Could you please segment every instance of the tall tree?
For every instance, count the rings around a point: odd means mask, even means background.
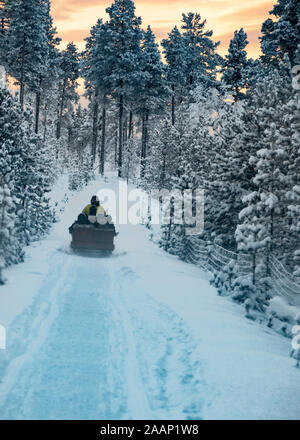
[[[266,63],[277,64],[284,59],[285,54],[287,54],[293,66],[295,60],[295,56],[298,46],[300,43],[300,4],[298,0],[277,0],[277,2],[269,13],[275,17],[274,19],[269,18],[263,23],[262,28],[261,46],[263,54],[263,59]]]
[[[18,0],[0,0],[0,38],[2,38],[9,26],[10,20],[12,16],[13,7],[14,3]]]
[[[225,57],[224,65],[222,69],[223,75],[222,80],[226,87],[227,91],[231,92],[233,96],[235,101],[240,99],[245,95],[240,91],[246,88],[247,84],[247,53],[245,49],[248,44],[247,36],[242,27],[239,31],[235,31],[233,39],[230,42],[228,53]]]
[[[20,102],[23,107],[24,101],[25,89],[27,88],[33,91],[38,89],[40,82],[40,78],[45,72],[47,67],[45,61],[48,51],[48,43],[44,20],[44,8],[41,0],[17,0],[12,7],[12,17],[9,28],[6,34],[6,48],[5,63],[9,72],[20,86]]]
[[[176,25],[168,35],[168,38],[162,40],[163,53],[165,57],[167,64],[167,70],[166,75],[172,91],[171,116],[173,126],[175,123],[175,117],[176,97],[180,99],[182,92],[181,88],[184,86],[185,82],[186,67],[185,64],[185,51],[184,40],[179,30]]]
[[[150,113],[156,112],[157,114],[162,107],[168,92],[164,74],[165,69],[162,63],[160,53],[153,33],[149,25],[144,35],[141,46],[142,48],[141,69],[142,77],[137,90],[137,97],[139,109],[142,116],[142,137],[141,160],[141,175],[144,176],[145,166],[145,162],[147,154],[148,125]]]
[[[186,62],[185,60],[186,72],[186,83],[189,88],[196,84],[202,83],[210,85],[214,85],[216,80],[216,68],[221,62],[221,57],[215,52],[220,43],[212,40],[213,31],[205,30],[206,20],[202,20],[201,15],[197,13],[190,13],[182,15],[182,33],[184,41]]]
[[[114,84],[110,75],[111,73],[110,66],[108,62],[110,42],[110,35],[108,23],[103,23],[100,18],[91,30],[90,36],[86,40],[86,48],[83,53],[82,68],[82,72],[85,79],[86,92],[92,103],[93,110],[92,161],[94,163],[96,155],[99,121],[99,106],[102,105],[101,128],[101,142],[99,152],[100,159],[99,166],[100,175],[104,173],[105,152],[106,130],[106,106],[107,98],[113,91]]]
[[[78,101],[78,96],[76,92],[78,85],[77,81],[79,77],[79,54],[76,47],[74,43],[70,42],[65,50],[61,54],[59,65],[59,101],[58,106],[57,129],[56,133],[57,139],[60,139],[64,114],[66,108],[72,107],[73,103]]]
[[[5,185],[0,187],[0,285],[4,284],[5,280],[2,270],[8,265],[17,262],[16,253],[19,251],[17,243],[17,239],[14,234],[16,216],[14,212],[15,205],[14,200],[8,187]]]
[[[44,53],[44,57],[41,61],[43,64],[43,68],[40,72],[35,92],[36,92],[35,126],[35,132],[38,133],[39,129],[39,125],[41,102],[43,95],[45,95],[47,91],[51,90],[52,94],[54,94],[54,88],[58,78],[58,74],[57,70],[59,58],[58,49],[61,39],[56,36],[57,32],[55,27],[53,25],[53,20],[50,11],[50,0],[41,0],[42,18],[47,40],[47,49]],[[47,97],[44,96],[45,106],[45,111],[46,113]]]
[[[135,6],[132,0],[115,0],[111,7],[107,8],[106,11],[109,15],[109,26],[110,42],[107,48],[108,52],[108,56],[106,61],[110,67],[110,78],[113,84],[113,90],[112,95],[118,99],[119,105],[119,137],[118,160],[118,176],[122,176],[123,133],[124,102],[127,96],[134,92],[134,89],[142,77],[140,71],[141,49],[140,44],[142,35],[140,27],[141,23],[141,18],[135,16]]]

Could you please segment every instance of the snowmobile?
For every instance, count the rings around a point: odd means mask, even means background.
[[[70,228],[70,232],[72,236],[71,248],[75,251],[86,251],[108,253],[108,254],[113,252],[115,248],[114,239],[118,234],[115,229],[115,225],[110,222],[106,222],[105,224],[101,224],[96,222],[97,223],[82,224],[76,223]]]

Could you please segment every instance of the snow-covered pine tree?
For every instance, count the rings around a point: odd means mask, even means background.
[[[2,186],[7,185],[14,200],[14,212],[16,216],[14,232],[20,247],[27,245],[32,238],[39,236],[48,229],[51,223],[51,216],[45,195],[49,190],[54,177],[53,168],[53,157],[47,146],[43,144],[40,137],[32,134],[32,115],[29,111],[23,112],[20,106],[7,90],[0,88],[0,134],[2,141],[0,152],[0,181]]]
[[[298,0],[277,0],[277,1],[270,13],[275,19],[269,18],[263,23],[262,28],[261,47],[263,54],[263,60],[268,64],[273,64],[277,65],[283,60],[285,55],[288,55],[292,65],[294,65],[296,52],[299,44],[300,44],[300,4]]]
[[[215,86],[216,82],[216,69],[222,62],[221,57],[215,52],[220,43],[212,40],[213,31],[205,29],[206,24],[206,20],[202,20],[200,14],[190,12],[190,13],[182,15],[182,23],[181,27],[185,50],[186,85],[189,91],[194,85],[201,83],[206,85]]]
[[[224,101],[221,95],[216,93],[205,95],[200,99],[196,98],[197,105],[204,113],[202,126],[211,126],[205,131],[200,126],[199,130],[204,134],[201,143],[201,150],[199,173],[199,183],[205,190],[205,238],[210,241],[215,241],[220,245],[228,249],[235,250],[236,246],[234,235],[239,213],[242,208],[241,198],[245,193],[245,186],[248,190],[250,180],[253,175],[248,164],[249,151],[254,150],[256,139],[252,115],[247,114],[244,103],[235,103]],[[244,140],[240,139],[243,134],[248,137]]]
[[[8,29],[10,21],[12,17],[14,3],[19,0],[0,0],[0,39],[3,37]]]
[[[263,307],[266,299],[259,287],[258,279],[266,273],[261,273],[262,265],[261,263],[264,262],[267,247],[270,242],[270,235],[265,223],[261,208],[262,204],[259,192],[255,191],[242,198],[243,203],[247,205],[240,213],[239,217],[240,223],[237,227],[236,232],[236,239],[238,247],[238,251],[251,255],[252,265],[252,273],[251,278],[247,279],[241,277],[237,277],[233,284],[234,289],[234,293],[233,297],[240,302],[244,302],[249,313],[251,308],[263,311]],[[263,270],[264,272],[264,263]]]
[[[5,284],[5,278],[3,274],[3,269],[9,265],[23,260],[23,254],[14,231],[16,215],[15,212],[15,202],[7,185],[3,185],[0,181],[0,285]]]
[[[55,95],[58,76],[58,67],[59,59],[58,46],[60,43],[61,39],[56,36],[57,32],[55,27],[53,25],[53,20],[50,11],[50,0],[41,0],[42,16],[42,20],[47,41],[47,48],[45,48],[44,55],[41,60],[42,66],[36,86],[34,90],[36,94],[35,113],[35,132],[39,133],[40,117],[41,105],[44,101],[44,113],[48,110],[51,99],[51,96]],[[45,117],[47,120],[47,114],[44,114],[44,131],[48,121],[45,122]]]
[[[38,89],[40,82],[40,78],[45,72],[47,67],[45,61],[47,57],[48,49],[48,43],[44,20],[44,9],[41,0],[19,0],[14,2],[11,10],[12,16],[8,30],[5,36],[6,41],[5,64],[9,73],[16,81],[20,88],[20,102],[23,107],[24,103],[25,90],[28,89],[34,91]]]
[[[14,3],[19,0],[0,0],[0,65],[5,65],[6,61],[7,47],[8,44],[7,33],[12,16],[14,9]]]
[[[90,31],[90,35],[86,40],[86,48],[82,55],[82,72],[85,79],[86,94],[90,100],[93,114],[92,137],[92,161],[94,164],[96,158],[99,127],[100,127],[99,106],[102,105],[101,128],[101,142],[99,150],[99,170],[102,175],[104,171],[105,159],[106,127],[106,110],[107,96],[112,93],[112,82],[111,82],[109,66],[107,63],[107,45],[109,44],[110,38],[108,31],[108,24],[99,19],[96,24]]]
[[[257,86],[253,99],[253,103],[256,108],[256,112],[260,135],[259,143],[260,147],[255,156],[251,157],[250,162],[255,171],[254,183],[260,195],[260,201],[261,215],[264,219],[270,238],[270,242],[268,248],[267,271],[269,274],[269,255],[279,256],[288,266],[292,243],[296,237],[292,238],[288,225],[288,215],[286,193],[291,188],[290,171],[291,155],[293,158],[293,147],[290,140],[292,136],[289,110],[286,106],[292,95],[291,77],[283,68],[282,72],[275,70]]]
[[[76,91],[78,85],[77,81],[79,77],[79,54],[77,49],[75,45],[71,42],[64,51],[63,50],[60,56],[59,67],[59,79],[58,92],[59,94],[58,107],[57,129],[56,133],[57,139],[60,139],[61,135],[64,118],[64,114],[66,109],[73,110],[73,104],[78,102],[78,95]]]
[[[172,190],[172,180],[176,173],[180,156],[179,153],[179,133],[176,127],[172,125],[168,118],[157,122],[153,130],[153,135],[149,141],[150,143],[149,154],[146,166],[145,176],[142,183],[146,191],[167,189],[168,190]]]
[[[141,23],[141,18],[135,16],[135,6],[132,0],[114,0],[113,4],[105,10],[109,14],[108,29],[110,38],[107,47],[107,53],[106,62],[109,67],[109,77],[113,84],[112,93],[113,97],[117,98],[119,103],[119,129],[118,162],[118,172],[120,178],[122,173],[123,136],[124,102],[130,94],[134,94],[135,88],[141,79],[140,65],[141,59],[141,41],[142,35],[140,27]]]
[[[142,120],[142,135],[141,158],[141,177],[143,177],[145,172],[145,166],[147,154],[147,142],[149,134],[149,119],[152,113],[157,114],[160,112],[163,107],[164,101],[168,93],[167,85],[163,75],[165,70],[161,60],[161,58],[157,43],[155,41],[155,37],[149,25],[146,32],[144,32],[141,48],[142,46],[142,55],[140,67],[141,69],[141,79],[136,90],[137,100],[137,104]]]
[[[140,166],[140,140],[137,138],[130,137],[124,145],[123,164],[123,169],[122,174],[125,179],[129,182],[136,184],[138,176],[137,172]]]
[[[83,108],[79,105],[73,114],[69,124],[69,150],[68,159],[69,181],[69,186],[70,190],[77,190],[82,188],[88,184],[88,182],[92,180],[94,176],[93,165],[91,153],[92,132],[91,127],[92,122],[89,111],[88,109]]]
[[[168,38],[162,40],[161,44],[163,48],[163,53],[165,57],[167,64],[167,70],[166,75],[167,79],[172,91],[171,116],[173,126],[175,123],[175,119],[176,101],[182,101],[182,87],[184,87],[186,78],[185,53],[185,48],[184,41],[179,29],[178,29],[176,25],[168,35]]]
[[[300,123],[300,98],[299,91],[296,91],[292,99],[287,105],[287,110],[291,117],[290,121],[291,123],[291,131],[290,135],[291,143],[290,157],[288,171],[290,184],[290,188],[287,192],[286,196],[289,203],[288,209],[291,220],[290,231],[294,240],[293,239],[294,248],[291,247],[290,252],[293,253],[294,265],[294,274],[296,279],[300,281],[300,171]]]
[[[19,177],[19,173],[22,168],[23,152],[23,147],[26,143],[27,139],[23,123],[23,117],[21,109],[16,100],[6,88],[0,88],[0,136],[1,140],[0,157],[0,169],[1,183],[2,185],[7,184],[15,197],[17,191],[17,187],[21,184]]]
[[[248,71],[247,66],[247,53],[245,49],[248,44],[247,35],[242,27],[239,31],[235,31],[233,39],[230,42],[228,53],[225,57],[224,65],[221,71],[223,72],[222,81],[226,87],[226,91],[231,93],[235,101],[236,101],[244,97],[243,89],[246,89],[247,85],[247,75]]]

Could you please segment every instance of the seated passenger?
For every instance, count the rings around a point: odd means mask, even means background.
[[[73,229],[76,224],[81,225],[87,225],[94,224],[95,226],[105,224],[112,221],[111,217],[106,215],[106,211],[100,204],[98,196],[92,196],[91,203],[86,206],[83,210],[81,214],[79,214],[77,221],[69,228],[69,232],[72,233]]]
[[[106,216],[106,212],[105,210],[100,204],[99,198],[97,196],[93,196],[91,200],[91,203],[86,206],[83,210],[82,212],[88,216],[95,217],[100,214],[102,214],[105,216]]]

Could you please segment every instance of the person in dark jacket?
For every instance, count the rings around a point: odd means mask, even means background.
[[[71,235],[75,224],[82,225],[97,224],[97,216],[102,214],[105,218],[106,216],[106,212],[105,210],[100,204],[99,198],[97,196],[93,196],[91,200],[91,203],[87,205],[79,215],[77,221],[68,229]]]

